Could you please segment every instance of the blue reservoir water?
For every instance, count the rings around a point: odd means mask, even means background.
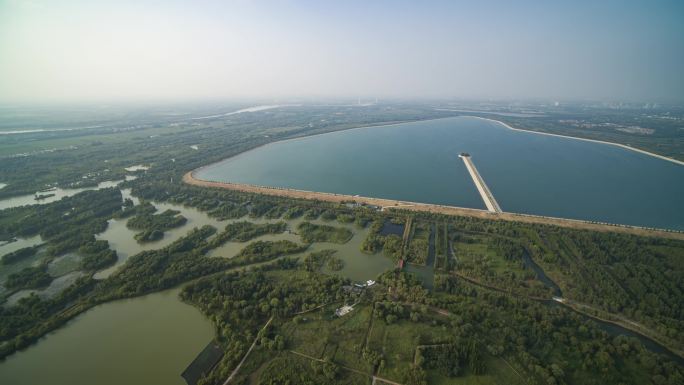
[[[200,179],[241,183],[394,199],[484,209],[484,205],[463,163],[457,156],[462,152],[469,152],[480,173],[504,211],[625,224],[684,230],[684,166],[611,145],[510,130],[495,122],[469,117],[453,118],[357,129],[274,143],[264,146],[202,169],[194,175]]]

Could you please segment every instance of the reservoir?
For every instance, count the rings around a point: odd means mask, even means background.
[[[17,385],[42,384],[60,384],[145,385],[152,384],[185,385],[185,381],[179,375],[213,337],[213,326],[196,308],[181,302],[178,298],[178,288],[133,299],[123,300],[100,305],[82,314],[44,338],[40,342],[10,356],[0,364],[0,383]]]
[[[468,152],[503,211],[510,212],[680,230],[684,227],[684,166],[612,145],[511,130],[496,122],[469,117],[452,118],[356,129],[273,143],[198,170],[194,175],[199,179],[393,199],[480,209],[486,208],[463,163],[457,156],[463,152]]]

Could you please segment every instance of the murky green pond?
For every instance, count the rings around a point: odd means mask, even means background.
[[[209,320],[203,317],[197,309],[178,300],[178,288],[137,298],[118,301],[98,306],[79,316],[64,326],[28,348],[11,356],[0,364],[0,384],[23,385],[47,384],[62,385],[96,384],[101,385],[149,385],[153,384],[180,385],[185,384],[180,374],[213,336],[213,329]]]
[[[308,222],[346,228],[353,233],[352,239],[343,244],[321,242],[313,244],[304,252],[292,256],[297,257],[302,257],[312,252],[329,249],[336,250],[335,256],[343,261],[343,266],[341,270],[333,271],[323,268],[324,273],[340,275],[355,281],[363,282],[369,279],[374,279],[378,275],[394,266],[393,262],[380,253],[371,255],[361,252],[361,245],[368,234],[368,229],[361,229],[352,224],[343,224],[333,221],[313,220]],[[299,243],[303,243],[296,229],[304,219],[300,219],[286,221],[288,229],[285,233],[273,235],[266,235],[247,242],[227,242],[222,246],[211,251],[208,256],[232,258],[249,243],[260,240],[267,241],[288,240]],[[255,222],[264,223],[264,219]],[[276,222],[276,220],[271,220],[267,222]]]
[[[145,296],[101,305],[81,315],[35,344],[0,363],[0,383],[17,385],[49,383],[54,384],[184,384],[180,374],[213,336],[213,328],[197,309],[178,301],[178,289]],[[107,240],[118,256],[117,264],[96,274],[95,278],[105,278],[123,266],[129,257],[142,251],[162,248],[188,233],[192,228],[210,224],[220,231],[231,222],[246,220],[258,223],[277,222],[279,219],[249,218],[221,221],[211,218],[204,212],[193,208],[165,203],[152,202],[160,212],[168,209],[179,210],[188,220],[183,226],[166,232],[164,238],[158,241],[141,244],[134,240],[135,231],[126,228],[127,219],[109,221],[109,227],[96,238]],[[346,244],[316,243],[294,257],[302,257],[313,251],[334,249],[345,264],[341,270],[327,273],[338,274],[356,281],[371,279],[393,266],[392,261],[380,254],[368,255],[361,252],[360,247],[368,232],[351,224],[315,220],[311,222],[348,228],[354,235]],[[45,297],[58,293],[83,273],[78,271],[79,256],[73,252],[52,259],[47,270],[56,278],[48,288],[39,291],[25,290],[14,293],[4,305],[10,306],[21,298],[32,293]],[[261,240],[278,240],[285,239],[301,243],[301,238],[296,233],[297,226],[303,219],[287,221],[288,230],[282,234],[262,236],[247,242],[229,242],[210,252],[209,257],[232,258],[249,243]],[[2,254],[39,243],[41,238],[35,237],[0,246]],[[0,268],[0,274],[4,275],[39,262],[43,256],[39,254],[9,267]],[[122,190],[124,197],[130,197],[130,191]]]

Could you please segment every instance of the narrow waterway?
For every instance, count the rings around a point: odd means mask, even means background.
[[[249,243],[257,241],[270,241],[287,240],[297,243],[302,243],[301,237],[297,233],[297,228],[300,223],[306,221],[316,224],[345,228],[352,232],[353,236],[348,242],[341,244],[326,242],[318,242],[311,244],[306,251],[291,256],[293,257],[303,257],[312,252],[324,250],[336,250],[334,256],[340,259],[344,265],[341,270],[333,271],[324,266],[322,272],[329,274],[339,275],[357,282],[364,282],[369,279],[374,279],[380,274],[394,267],[393,262],[381,253],[367,254],[361,252],[361,246],[369,232],[368,228],[360,228],[353,224],[340,223],[336,221],[325,221],[320,219],[308,220],[298,218],[286,221],[287,229],[284,233],[264,235],[247,242],[227,242],[223,245],[209,252],[208,256],[215,257],[232,258]],[[248,219],[249,221],[257,223],[274,223],[280,220]]]
[[[43,204],[51,203],[63,199],[63,198],[75,195],[83,191],[101,189],[111,187],[115,187],[123,181],[121,180],[117,181],[109,181],[101,182],[96,186],[84,188],[70,189],[55,188],[22,196],[18,196],[0,200],[0,210],[8,208],[28,205]],[[40,195],[47,196],[43,199],[37,199],[35,198]]]
[[[586,315],[556,301],[550,300],[546,300],[541,302],[550,307],[561,307],[574,312],[584,317],[587,322],[592,322],[598,326],[602,330],[612,336],[627,336],[625,337],[635,338],[641,342],[644,347],[654,353],[664,355],[679,365],[684,366],[684,358],[674,353],[661,344],[645,336],[610,322],[603,321]]]
[[[562,297],[562,292],[559,286],[552,280],[548,277],[542,268],[533,261],[529,254],[529,253],[526,249],[523,255],[523,263],[525,267],[533,270],[536,274],[536,278],[544,284],[544,286],[553,290],[554,296],[558,297]]]
[[[571,307],[562,304],[554,300],[546,300],[541,302],[549,306],[560,306],[568,309],[584,317],[587,321],[594,322],[600,329],[613,336],[619,336],[619,335],[636,338],[649,350],[655,353],[665,355],[680,365],[684,365],[684,359],[671,351],[659,343],[647,337],[613,323],[604,321],[588,316],[585,314],[577,311]],[[559,286],[545,274],[544,270],[533,261],[526,249],[523,256],[523,260],[526,267],[533,269],[538,279],[547,287],[552,289],[555,297],[562,298],[562,292]]]

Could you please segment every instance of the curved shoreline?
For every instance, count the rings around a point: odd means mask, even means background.
[[[259,145],[230,157],[204,165],[186,173],[183,177],[183,182],[187,184],[206,187],[224,188],[235,191],[299,199],[337,203],[353,201],[388,209],[392,208],[451,215],[503,220],[552,225],[570,228],[624,233],[645,236],[651,236],[684,240],[684,231],[594,221],[509,212],[493,213],[484,209],[480,209],[379,198],[303,190],[238,183],[204,180],[195,177],[195,173],[223,162],[228,162],[256,149],[278,143],[355,130],[391,126],[402,124],[426,121],[426,120],[409,120],[358,127],[354,127],[273,141]],[[684,162],[622,144],[591,139],[513,128],[504,122],[493,119],[469,115],[459,115],[453,117],[437,118],[428,120],[437,120],[461,117],[472,118],[498,123],[508,129],[519,132],[559,137],[616,146],[684,166]]]
[[[318,136],[371,128],[392,126],[412,123],[446,119],[451,119],[460,117],[473,118],[497,123],[513,131],[557,137],[591,142],[619,147],[680,165],[684,166],[684,161],[680,161],[676,159],[653,153],[626,145],[618,143],[564,135],[515,128],[499,120],[472,115],[457,115],[455,116],[434,118],[419,120],[409,120],[367,125],[365,126],[344,128],[337,130],[292,137],[261,144],[237,154],[205,165],[197,168],[191,171],[194,173],[221,163],[231,161],[251,151],[274,144],[310,138]]]
[[[514,128],[506,123],[495,119],[488,118],[472,115],[459,115],[461,116],[479,119],[497,123],[511,130],[521,132],[557,137],[578,140],[614,146],[629,150],[653,157],[680,165],[684,167],[684,162],[676,159],[657,154],[644,150],[620,143],[604,141],[595,139],[585,138],[544,132],[525,129]]]
[[[192,173],[198,172],[218,164],[232,161],[252,151],[275,144],[317,137],[318,136],[332,134],[364,129],[380,127],[386,127],[404,124],[437,120],[453,118],[455,117],[445,117],[443,118],[436,118],[420,120],[411,120],[382,123],[375,125],[369,125],[358,127],[343,128],[338,130],[316,133],[308,135],[297,136],[289,138],[282,139],[260,144],[232,156],[218,160],[192,170]]]
[[[608,232],[616,232],[644,236],[651,236],[674,239],[684,240],[684,232],[673,230],[659,229],[625,225],[570,219],[504,212],[500,213],[493,213],[485,210],[398,200],[379,198],[291,189],[226,182],[208,181],[195,178],[193,174],[206,166],[185,173],[182,180],[186,184],[203,187],[221,188],[241,192],[315,201],[320,201],[333,203],[354,202],[378,207],[383,210],[396,209],[449,215],[474,217],[484,219],[513,221],[527,223],[553,225],[563,227]]]

